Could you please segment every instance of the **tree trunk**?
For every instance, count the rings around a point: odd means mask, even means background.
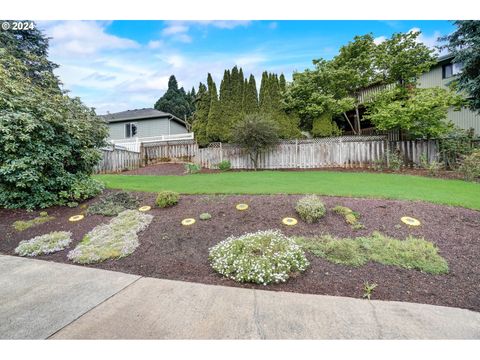
[[[348,117],[344,111],[343,114],[344,116],[351,128],[355,135],[356,133],[357,135],[357,133],[354,127],[350,121]]]
[[[357,107],[356,105],[355,110],[356,115],[355,113],[356,122],[358,131],[359,136],[360,135],[362,134],[361,129],[360,118],[358,105]]]

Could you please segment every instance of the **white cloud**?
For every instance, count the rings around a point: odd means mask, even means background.
[[[163,46],[164,44],[165,43],[161,40],[152,40],[147,44],[148,48],[153,49],[157,49]]]
[[[107,23],[92,21],[61,21],[59,22],[45,22],[39,23],[43,28],[48,36],[53,38],[51,49],[51,53],[64,54],[73,54],[83,56],[87,55],[89,56],[103,50],[122,49],[138,48],[140,45],[133,40],[119,37],[106,33],[106,27]]]
[[[200,20],[198,21],[194,21],[191,23],[196,23],[201,25],[210,26],[211,26],[222,29],[232,29],[239,26],[247,26],[251,24],[251,21],[241,20],[206,20],[204,21]]]
[[[381,36],[374,38],[374,42],[377,46],[378,45],[386,40],[386,37],[384,36]]]
[[[189,28],[188,26],[176,23],[171,24],[173,25],[168,26],[162,30],[162,34],[165,35],[169,35],[182,34],[188,32]]]

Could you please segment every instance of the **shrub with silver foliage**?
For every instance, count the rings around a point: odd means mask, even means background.
[[[71,232],[60,231],[58,232],[53,232],[43,235],[35,237],[29,240],[21,241],[15,250],[14,249],[15,253],[21,256],[33,256],[49,254],[57,252],[62,250],[66,248],[72,242],[71,236],[72,236]]]
[[[315,195],[308,195],[301,198],[297,203],[295,208],[300,217],[306,222],[310,224],[311,223],[317,222],[320,218],[324,216],[326,212],[325,206],[319,197]]]
[[[152,215],[145,214],[136,210],[125,210],[106,224],[102,224],[97,226],[86,235],[76,248],[68,253],[68,258],[74,262],[83,264],[100,262],[109,259],[118,259],[129,255],[133,253],[139,245],[138,236],[137,234],[147,228],[153,219]]]
[[[267,230],[254,233],[248,233],[238,237],[231,236],[210,249],[209,258],[213,269],[223,275],[238,282],[251,282],[266,285],[270,283],[286,282],[292,272],[304,271],[308,267],[309,263],[302,249],[291,239],[282,234],[279,230]]]

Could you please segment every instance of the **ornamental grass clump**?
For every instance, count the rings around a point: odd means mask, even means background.
[[[320,218],[324,216],[326,212],[325,206],[319,197],[315,195],[308,195],[301,198],[297,203],[295,209],[301,218],[306,222],[310,224],[313,223],[318,222]]]
[[[180,195],[176,192],[170,191],[163,191],[158,193],[156,200],[156,205],[161,208],[169,207],[177,204],[179,200]]]
[[[96,263],[109,259],[117,259],[125,257],[133,253],[139,245],[138,237],[138,233],[146,229],[152,221],[153,216],[134,210],[125,210],[108,223],[99,225],[85,235],[81,242],[77,246],[76,248],[68,253],[67,257],[74,262],[83,264]]]
[[[309,263],[302,249],[291,239],[282,234],[279,230],[267,230],[254,233],[248,233],[238,237],[233,236],[226,239],[210,249],[209,258],[212,268],[219,273],[229,278],[239,282],[251,282],[266,285],[272,283],[285,282],[293,272],[303,272],[308,267]]]
[[[43,235],[35,237],[29,240],[21,241],[15,249],[15,253],[21,256],[31,256],[44,255],[54,253],[62,250],[66,248],[72,242],[71,236],[72,236],[71,232],[60,231],[58,232],[53,232]]]
[[[343,216],[346,223],[352,226],[353,229],[361,229],[365,227],[358,221],[360,217],[359,213],[354,211],[347,207],[341,206],[336,206],[331,210],[334,212],[338,214]]]

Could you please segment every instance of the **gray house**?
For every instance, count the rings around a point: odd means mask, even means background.
[[[447,87],[449,83],[453,80],[458,73],[460,73],[462,68],[460,64],[455,64],[452,62],[453,56],[449,54],[449,55],[442,56],[437,59],[437,64],[432,67],[429,71],[421,75],[419,79],[419,86],[424,88],[431,87]],[[466,130],[473,129],[476,135],[480,135],[480,115],[476,112],[468,108],[464,107],[459,111],[455,111],[451,108],[448,112],[447,119],[452,121],[457,126]]]
[[[109,114],[100,116],[108,123],[109,129],[109,135],[108,139],[116,143],[123,142],[129,142],[137,140],[152,139],[177,139],[182,138],[182,134],[189,134],[188,126],[185,121],[171,114],[160,111],[150,108],[138,109]]]

